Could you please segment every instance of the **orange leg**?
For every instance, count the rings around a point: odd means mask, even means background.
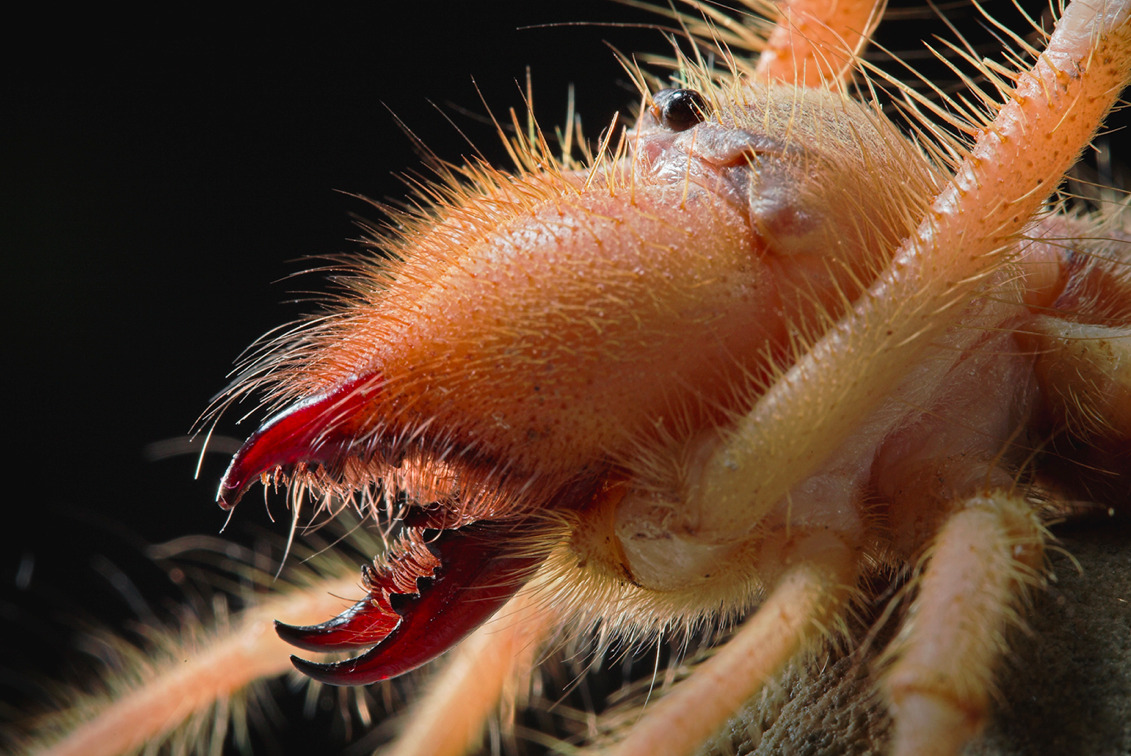
[[[930,560],[918,587],[919,593],[899,636],[884,655],[894,660],[883,681],[896,729],[890,752],[895,756],[956,754],[983,727],[988,711],[995,664],[1007,647],[1003,636],[1010,625],[1019,623],[1017,607],[1026,586],[1036,584],[1043,551],[1043,531],[1028,501],[1000,493],[970,500],[947,522],[931,547]]]
[[[790,83],[805,87],[815,87],[843,85],[882,14],[884,3],[867,0],[792,0],[782,6],[782,18],[769,38],[756,66],[756,74],[766,81]]]
[[[789,661],[827,635],[829,628],[843,609],[856,574],[854,551],[833,536],[822,534],[802,539],[786,561],[797,565],[784,571],[765,603],[720,650],[658,702],[648,707],[625,739],[612,750],[616,756],[649,756],[653,754],[692,754]]]
[[[158,669],[147,670],[149,681],[115,700],[95,717],[40,753],[44,756],[112,756],[144,747],[148,743],[160,742],[188,719],[215,706],[223,708],[228,700],[257,679],[284,674],[290,670],[290,647],[275,634],[273,618],[282,616],[300,621],[316,621],[327,613],[340,611],[345,603],[339,596],[357,594],[356,576],[346,578],[328,579],[309,591],[292,593],[277,600],[267,601],[237,616],[228,633],[217,633],[196,643],[190,641],[174,651]]]

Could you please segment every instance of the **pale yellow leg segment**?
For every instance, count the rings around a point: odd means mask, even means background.
[[[1042,387],[1056,404],[1067,426],[1080,436],[1131,438],[1131,326],[1115,327],[1075,322],[1053,317],[1042,317],[1037,320],[1034,330],[1039,334],[1039,353],[1036,364],[1036,373]]]
[[[687,492],[688,532],[714,544],[742,536],[799,481],[813,473],[905,375],[905,367],[961,316],[964,308],[955,305],[976,297],[986,277],[1008,261],[1016,235],[1021,232],[1089,140],[1131,77],[1131,0],[1076,1],[1067,8],[1042,55],[1030,71],[1019,74],[1017,86],[911,238],[905,241],[888,268],[857,302],[852,313],[836,324],[762,397],[752,411],[738,423],[732,436],[714,451]],[[750,469],[760,470],[758,480],[751,480]]]
[[[1004,494],[971,500],[947,522],[935,540],[908,620],[886,655],[895,659],[882,684],[889,698],[894,723],[893,756],[949,756],[957,753],[981,728],[987,715],[994,668],[1006,646],[1004,635],[1009,626],[1018,622],[1017,606],[1026,588],[1036,582],[1043,549],[1043,531],[1029,504],[1019,498]]]
[[[1107,439],[1131,440],[1131,210],[1124,204],[1108,217],[1074,219],[1057,223],[1056,219],[1044,222],[1054,236],[1067,233],[1080,239],[1072,243],[1079,269],[1067,290],[1060,295],[1068,298],[1067,313],[1056,313],[1062,302],[1051,303],[1054,314],[1037,316],[1024,343],[1036,356],[1034,371],[1053,417],[1079,439],[1096,439],[1100,445]]]
[[[808,88],[826,86],[834,88],[843,85],[855,62],[855,56],[861,52],[882,14],[884,3],[871,0],[792,0],[782,5],[782,17],[769,39],[757,63],[756,72],[763,80],[794,84]]]
[[[319,582],[275,600],[270,600],[244,612],[233,621],[232,629],[177,650],[172,663],[149,670],[133,692],[119,698],[88,722],[74,730],[68,737],[42,752],[40,756],[113,756],[138,749],[165,736],[193,714],[229,697],[256,680],[283,674],[293,669],[289,659],[293,648],[278,637],[274,629],[275,616],[299,625],[314,623],[339,612],[350,603],[339,597],[358,594],[357,576]]]
[[[815,640],[821,638],[844,607],[857,571],[853,551],[833,536],[824,534],[804,539],[796,550],[765,604],[741,626],[733,638],[663,698],[648,706],[625,740],[611,750],[617,756],[677,756],[694,753],[702,743],[723,726],[732,715],[788,662]]]
[[[457,756],[479,746],[485,723],[498,711],[501,699],[513,701],[521,696],[520,686],[525,686],[545,637],[554,627],[555,615],[529,596],[527,591],[521,591],[490,620],[478,629],[453,651],[443,670],[429,681],[429,691],[415,706],[395,743],[385,751],[387,756]]]

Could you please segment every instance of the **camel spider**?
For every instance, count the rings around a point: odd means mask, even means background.
[[[616,754],[693,753],[794,659],[851,636],[850,619],[882,599],[896,614],[865,641],[886,646],[874,678],[893,716],[891,753],[956,753],[978,733],[989,710],[999,656],[1045,566],[1046,519],[1092,497],[1125,509],[1131,394],[1128,366],[1131,293],[1125,223],[1051,214],[1044,205],[1127,83],[1131,32],[1127,4],[1070,5],[1032,75],[987,65],[994,120],[959,102],[907,95],[916,144],[870,107],[850,101],[846,79],[877,12],[868,4],[840,2],[835,16],[798,1],[776,27],[785,42],[748,64],[731,29],[721,27],[715,65],[684,56],[674,85],[662,89],[641,73],[642,116],[622,137],[614,129],[584,164],[552,156],[537,134],[512,140],[518,171],[512,178],[480,163],[434,166],[443,183],[419,187],[414,209],[396,211],[336,309],[281,339],[248,367],[223,402],[259,392],[275,414],[243,445],[220,486],[220,501],[231,508],[256,479],[290,485],[293,508],[339,509],[347,501],[384,520],[393,547],[363,578],[369,595],[329,624],[301,626],[358,598],[355,575],[304,593],[305,609],[279,602],[253,610],[256,624],[277,615],[284,640],[312,650],[375,649],[329,665],[298,661],[299,669],[331,684],[370,683],[412,670],[460,642],[406,724],[398,753],[456,753],[473,744],[489,713],[569,634],[594,632],[598,646],[735,627],[714,653],[596,743]],[[75,731],[84,752],[125,731],[112,717]],[[910,572],[896,597],[874,594],[875,580]],[[264,674],[279,670],[276,645],[257,653]],[[932,116],[977,139],[973,147],[930,123]],[[149,705],[151,694],[120,707]]]

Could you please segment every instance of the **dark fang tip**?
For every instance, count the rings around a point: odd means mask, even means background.
[[[280,469],[287,470],[300,463],[330,464],[347,456],[360,434],[367,414],[362,411],[371,400],[381,381],[373,375],[367,375],[356,379],[329,393],[306,400],[272,417],[250,436],[233,458],[220,483],[216,499],[223,509],[232,509],[255,479]]]
[[[346,686],[356,684],[351,681],[355,669],[340,669],[344,666],[349,666],[349,663],[325,664],[317,663],[306,660],[292,654],[290,661],[297,670],[304,675],[316,681],[329,685]]]
[[[291,662],[298,671],[314,680],[328,685],[343,686],[367,685],[396,677],[411,671],[435,657],[439,652],[426,658],[413,658],[403,654],[392,660],[388,659],[389,654],[380,645],[361,656],[332,663],[317,663],[291,655]]]

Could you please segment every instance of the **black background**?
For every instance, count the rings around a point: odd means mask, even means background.
[[[378,221],[378,212],[345,192],[380,198],[404,196],[398,173],[419,167],[412,144],[395,123],[397,116],[440,156],[454,161],[471,151],[463,134],[498,166],[507,164],[481,98],[497,115],[522,104],[520,88],[530,65],[539,119],[549,129],[563,121],[571,82],[589,137],[594,138],[617,110],[629,113],[638,99],[605,40],[625,51],[666,52],[654,15],[605,2],[418,3],[399,3],[394,18],[378,9],[309,12],[309,16],[175,10],[37,17],[10,30],[3,76],[0,230],[5,269],[6,482],[4,525],[0,525],[3,649],[0,695],[16,706],[35,691],[30,678],[77,675],[71,655],[78,616],[116,624],[150,610],[162,613],[174,590],[145,556],[146,545],[191,534],[216,535],[226,520],[212,498],[227,457],[213,454],[194,481],[195,453],[155,459],[152,444],[183,438],[217,391],[241,350],[263,333],[311,309],[304,292],[322,288],[318,276],[291,277],[311,264],[303,258],[351,250],[352,214]],[[229,537],[252,540],[257,529],[272,527],[256,495],[237,512]],[[908,20],[893,26],[887,45],[912,50],[923,26]],[[236,427],[230,413],[218,430],[229,437],[247,436],[259,415]],[[287,731],[284,750],[307,750],[297,728]]]

